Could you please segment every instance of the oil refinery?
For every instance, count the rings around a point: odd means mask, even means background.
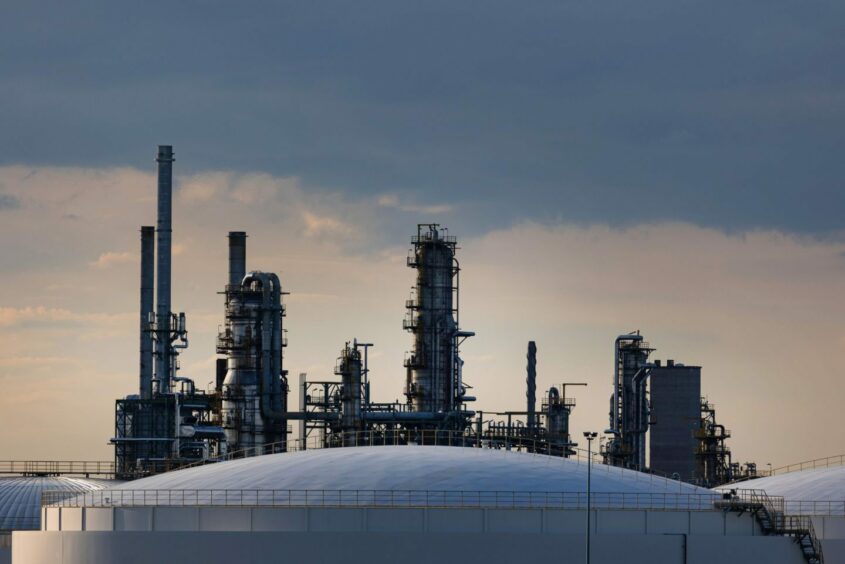
[[[249,268],[246,231],[228,232],[228,272],[220,272],[223,301],[213,390],[179,374],[179,355],[188,345],[189,318],[172,305],[173,147],[158,146],[157,225],[141,227],[138,383],[114,404],[113,465],[106,468],[42,464],[0,467],[16,477],[0,478],[0,526],[15,533],[0,537],[0,561],[14,564],[199,560],[205,562],[262,562],[284,558],[294,561],[407,562],[487,560],[496,563],[548,558],[563,562],[845,562],[845,468],[842,458],[779,476],[733,454],[727,443],[731,436],[710,400],[702,395],[702,367],[653,358],[656,348],[640,331],[623,332],[608,345],[608,426],[594,448],[595,433],[576,438],[569,430],[581,382],[566,382],[542,391],[537,403],[537,343],[526,338],[525,402],[507,411],[486,411],[465,377],[461,347],[475,333],[462,326],[460,269],[457,238],[440,224],[416,224],[406,264],[414,273],[414,289],[404,304],[403,329],[410,334],[411,347],[404,360],[404,401],[377,401],[367,357],[373,344],[351,337],[339,346],[333,379],[295,378],[286,366],[287,333],[297,328],[286,323],[286,286],[278,274]]]

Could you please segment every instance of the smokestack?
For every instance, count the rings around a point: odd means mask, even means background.
[[[228,236],[229,240],[229,285],[240,285],[246,274],[246,233],[241,231],[231,231]]]
[[[158,208],[156,232],[157,236],[156,249],[157,247],[156,317],[158,337],[156,341],[156,375],[159,393],[170,393],[171,379],[171,353],[172,349],[170,337],[171,302],[171,251],[172,229],[172,169],[173,157],[172,146],[159,145],[156,161],[158,165]]]
[[[154,309],[154,260],[155,228],[151,226],[142,226],[141,232],[140,308],[140,381],[139,394],[142,399],[152,398],[153,352],[152,347],[153,339],[148,327],[149,318]]]
[[[527,426],[530,430],[535,427],[536,393],[536,344],[533,340],[528,342],[527,362],[527,376],[526,381],[527,387],[526,391],[527,405]]]

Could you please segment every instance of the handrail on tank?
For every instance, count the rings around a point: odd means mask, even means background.
[[[215,507],[219,506],[260,507],[418,507],[432,508],[455,507],[494,508],[585,509],[587,502],[587,492],[547,491],[448,490],[370,490],[364,489],[332,490],[328,489],[300,490],[283,489],[273,490],[249,489],[200,489],[160,490],[98,490],[84,493],[76,492],[46,491],[42,493],[42,507],[137,507],[141,506],[188,507]],[[590,506],[596,509],[632,510],[675,510],[708,511],[714,509],[714,504],[721,496],[715,493],[591,492]]]

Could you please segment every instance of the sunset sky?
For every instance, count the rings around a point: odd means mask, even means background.
[[[355,337],[375,343],[371,361],[374,400],[400,399],[404,378],[402,360],[412,341],[400,326],[413,275],[404,262],[417,222],[439,222],[460,240],[462,326],[478,334],[464,345],[465,374],[483,411],[523,408],[526,343],[538,341],[538,390],[566,381],[590,383],[576,391],[573,432],[606,429],[614,337],[639,328],[661,358],[702,366],[702,387],[732,435],[735,460],[777,465],[845,452],[845,427],[842,423],[845,289],[845,157],[844,4],[839,2],[718,4],[695,2],[510,3],[488,2],[124,3],[102,1],[84,4],[21,2],[5,7],[0,24],[0,381],[0,459],[109,459],[115,398],[137,392],[139,227],[155,223],[155,150],[158,143],[175,146],[173,309],[187,312],[190,347],[181,358],[181,372],[204,388],[214,377],[214,338],[223,318],[221,290],[226,281],[228,230],[248,231],[248,268],[278,272],[288,292],[286,370],[330,377],[342,343]]]

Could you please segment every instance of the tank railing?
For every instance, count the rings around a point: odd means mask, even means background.
[[[763,476],[769,476],[811,469],[832,467],[845,465],[845,454],[840,454],[831,456],[787,465],[767,470],[758,469],[758,475]]]
[[[225,455],[176,466],[171,465],[167,467],[167,471],[179,468],[188,468],[213,463],[274,453],[293,452],[315,449],[366,446],[447,446],[477,448],[491,450],[520,452],[535,455],[565,457],[579,463],[587,463],[588,451],[552,441],[526,438],[517,436],[489,438],[468,432],[441,430],[403,430],[371,430],[336,433],[332,440],[318,437],[310,437],[304,440],[297,439],[266,444],[261,446],[229,452]],[[622,475],[631,470],[620,467],[604,464],[601,453],[590,452],[594,472]],[[677,483],[680,489],[684,483],[664,473],[642,470],[633,475],[639,479],[649,480],[654,478],[671,480]],[[150,473],[140,473],[139,477]]]
[[[820,500],[816,501],[812,500],[785,500],[785,513],[792,515],[817,515],[840,516],[845,516],[845,501]]]
[[[303,490],[191,489],[187,490],[97,490],[68,496],[45,490],[42,495],[42,507],[99,507],[188,506],[192,507],[213,506],[262,507],[389,507],[442,508],[447,507],[525,509],[586,509],[588,495],[584,492],[460,491],[412,490]],[[639,493],[635,492],[591,492],[590,505],[593,509],[635,510],[684,510],[701,511],[712,510],[720,495],[714,494]]]
[[[113,475],[115,471],[115,463],[111,461],[62,461],[40,460],[7,460],[0,462],[0,474],[47,475],[73,474],[78,475]]]

